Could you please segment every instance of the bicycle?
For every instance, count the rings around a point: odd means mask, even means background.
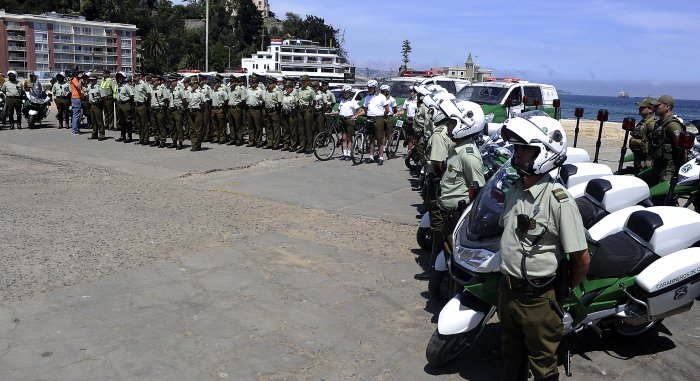
[[[355,120],[356,131],[353,137],[352,142],[351,159],[354,165],[358,165],[362,163],[362,160],[365,153],[369,153],[370,139],[367,133],[367,120]]]
[[[338,118],[332,117],[329,121],[326,126],[325,130],[316,135],[313,141],[313,150],[316,158],[321,161],[325,161],[330,160],[333,156],[336,148],[340,146],[341,142],[341,132],[339,127]]]
[[[406,130],[408,126],[403,119],[398,119],[396,122],[395,127],[392,133],[389,138],[389,143],[387,146],[386,152],[387,158],[392,159],[396,157],[398,151],[399,145],[400,140],[407,140],[408,133]]]

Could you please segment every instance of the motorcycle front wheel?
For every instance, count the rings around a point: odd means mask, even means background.
[[[412,171],[415,171],[419,169],[420,164],[420,160],[418,156],[418,152],[414,146],[408,153],[405,158],[405,164],[408,169]]]
[[[426,351],[426,358],[431,367],[435,368],[439,368],[456,359],[474,340],[480,327],[478,327],[470,331],[455,335],[442,335],[436,329],[430,339]]]

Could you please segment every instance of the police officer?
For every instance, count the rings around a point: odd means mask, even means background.
[[[111,74],[109,70],[104,70],[102,82],[100,83],[101,95],[103,102],[104,124],[106,130],[115,130],[114,121],[115,98],[117,87],[115,81],[111,78]]]
[[[1,92],[5,94],[6,98],[6,103],[5,107],[9,112],[10,129],[15,129],[15,123],[14,116],[16,111],[17,121],[17,129],[22,129],[22,119],[21,111],[22,103],[22,98],[24,91],[22,84],[17,79],[17,74],[13,69],[7,72],[7,79],[0,89]]]
[[[228,92],[225,88],[221,86],[221,77],[217,75],[214,81],[214,89],[212,93],[211,118],[212,122],[212,143],[225,144],[227,140],[226,121],[225,117],[226,113],[225,106],[228,101]]]
[[[201,77],[199,91],[203,93],[207,101],[202,115],[203,140],[211,143],[213,135],[211,129],[212,124],[211,115],[211,107],[213,95],[213,90],[204,77]]]
[[[185,108],[186,98],[184,87],[181,83],[178,82],[178,77],[171,77],[171,87],[169,107],[170,109],[170,116],[173,127],[172,138],[172,143],[168,148],[176,148],[180,151],[183,147],[184,133],[183,120],[185,117]]]
[[[166,123],[166,114],[170,98],[170,93],[167,87],[164,83],[164,78],[160,76],[154,78],[154,87],[152,91],[151,108],[152,120],[154,121],[155,135],[154,142],[150,145],[162,148],[166,147],[167,134]]]
[[[351,160],[352,140],[355,132],[353,115],[356,113],[359,107],[359,103],[354,97],[353,89],[351,85],[344,85],[342,89],[342,94],[337,113],[339,117],[343,154],[339,160]]]
[[[313,121],[313,128],[311,140],[311,144],[310,148],[313,148],[313,140],[318,133],[325,128],[323,122],[324,118],[324,114],[323,110],[325,109],[324,101],[324,97],[320,89],[320,85],[319,81],[312,81],[311,86],[314,92],[315,96],[315,106],[313,109],[312,117]]]
[[[135,126],[139,135],[139,140],[136,144],[146,145],[150,145],[148,134],[148,115],[146,105],[150,98],[149,85],[143,80],[143,73],[139,72],[135,72],[134,76],[136,81],[133,91],[134,93],[134,99],[135,107],[134,111],[135,121]]]
[[[262,146],[262,110],[264,101],[263,96],[264,92],[259,86],[259,81],[257,77],[251,77],[251,83],[246,95],[246,103],[248,115],[248,123],[249,131],[248,138],[249,144],[246,146],[261,148]]]
[[[118,83],[117,88],[116,109],[117,125],[120,130],[120,138],[116,139],[117,142],[131,143],[132,139],[132,134],[133,126],[132,122],[134,95],[133,90],[126,80],[126,74],[123,72],[118,72],[115,76]]]
[[[88,101],[90,105],[89,109],[91,114],[92,128],[92,135],[87,139],[99,139],[100,141],[105,140],[105,129],[103,117],[103,109],[102,105],[103,103],[101,93],[101,89],[97,84],[97,79],[93,74],[89,79],[88,92],[87,90]]]
[[[470,200],[469,195],[469,185],[476,184],[480,189],[485,183],[483,172],[483,161],[479,150],[473,141],[473,137],[482,133],[485,123],[484,113],[478,104],[471,102],[460,102],[459,114],[447,118],[442,128],[447,128],[447,133],[454,144],[450,150],[445,169],[440,181],[440,195],[438,202],[443,222],[443,248],[447,258],[451,257],[453,253],[453,233],[457,220]]]
[[[434,114],[437,119],[438,127],[435,128],[428,142],[429,154],[426,165],[426,175],[427,179],[426,200],[427,207],[430,219],[430,228],[432,235],[432,244],[429,270],[423,272],[415,275],[414,278],[418,280],[428,280],[433,269],[437,256],[442,249],[444,238],[443,234],[445,222],[439,206],[438,199],[441,178],[445,172],[447,166],[446,162],[454,144],[448,133],[448,128],[442,123],[448,123],[443,112],[435,112]]]
[[[279,112],[281,108],[283,95],[277,88],[277,81],[274,77],[269,77],[268,80],[267,90],[264,94],[264,98],[266,127],[266,144],[265,148],[270,149],[281,149],[280,141],[281,143],[280,117]]]
[[[396,121],[395,115],[397,112],[397,102],[394,97],[390,95],[391,89],[390,85],[384,85],[380,86],[380,92],[386,97],[389,107],[389,111],[385,119],[385,129],[384,134],[386,143],[383,152],[388,152],[391,141],[391,135],[393,134],[394,128]]]
[[[649,142],[649,154],[653,162],[652,166],[651,185],[656,185],[656,184],[670,179],[676,171],[674,160],[678,159],[679,151],[677,144],[677,139],[679,135],[683,130],[682,124],[673,113],[674,103],[674,99],[668,95],[662,95],[656,101],[660,104],[655,108],[655,113],[658,118],[650,135]]]
[[[240,146],[244,144],[243,135],[244,126],[243,123],[243,112],[245,104],[246,94],[246,90],[241,84],[240,79],[232,75],[231,74],[229,83],[228,106],[228,119],[230,134],[230,141],[227,145],[233,145]]]
[[[409,92],[409,96],[404,102],[395,115],[397,118],[405,115],[406,119],[404,123],[405,123],[405,130],[407,133],[407,148],[409,152],[413,149],[414,145],[415,135],[413,127],[414,120],[416,115],[416,111],[418,106],[417,93],[414,87],[411,85]]]
[[[417,94],[417,109],[415,114],[413,127],[416,138],[416,147],[420,161],[425,161],[425,150],[426,144],[431,135],[434,128],[432,119],[429,113],[429,107],[423,103],[424,94]]]
[[[637,124],[630,135],[629,147],[634,154],[634,173],[637,174],[642,169],[650,166],[648,158],[648,137],[654,127],[656,120],[654,116],[654,108],[659,104],[654,98],[646,98],[642,101],[635,104],[639,107],[639,115],[643,118]]]
[[[294,83],[291,81],[287,81],[284,85],[284,89],[281,104],[280,118],[282,151],[292,151],[294,146],[294,141],[293,137],[296,136],[297,114],[297,107],[298,103],[297,98],[294,93]]]
[[[206,107],[207,101],[205,95],[199,91],[199,87],[196,78],[191,79],[191,91],[187,99],[188,111],[188,121],[190,128],[190,133],[189,133],[192,146],[190,151],[200,151],[201,147],[203,130],[202,121],[204,109]]]
[[[333,108],[337,101],[335,95],[329,89],[329,82],[323,79],[320,83],[320,87],[319,91],[322,104],[321,111],[317,118],[317,133],[325,129],[326,124],[327,120],[327,115],[333,111]]]
[[[316,95],[314,90],[309,85],[310,79],[308,75],[303,75],[300,80],[301,86],[297,93],[298,109],[298,125],[299,147],[296,153],[311,153],[314,126],[313,111],[315,109]]]
[[[505,359],[502,380],[527,380],[529,368],[536,380],[558,380],[556,351],[563,334],[562,312],[556,298],[555,285],[562,281],[565,287],[574,287],[583,280],[588,268],[589,258],[583,225],[576,203],[563,186],[554,181],[548,172],[562,165],[566,158],[567,141],[564,131],[557,120],[545,116],[513,117],[502,129],[503,138],[516,146],[512,164],[522,177],[507,193],[503,210],[499,222],[504,229],[500,242],[502,279],[499,289],[498,313],[502,328],[502,353]],[[558,268],[568,265],[563,262],[568,255],[571,273],[569,278],[555,278]]]
[[[70,106],[70,88],[68,82],[66,82],[65,73],[61,72],[56,75],[56,82],[52,87],[53,100],[55,101],[57,109],[58,130],[64,128],[64,122],[67,129],[70,124],[70,112],[69,114]]]

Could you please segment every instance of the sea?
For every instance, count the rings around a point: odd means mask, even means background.
[[[599,109],[608,109],[608,121],[615,122],[621,122],[626,117],[634,117],[637,121],[641,120],[638,114],[638,107],[634,102],[639,102],[645,98],[637,97],[625,98],[602,96],[574,95],[560,94],[561,108],[561,117],[564,119],[575,119],[575,108],[583,108],[584,112],[583,119],[596,120]],[[686,123],[692,120],[700,119],[700,100],[690,100],[674,99],[675,103],[673,112],[684,120]]]

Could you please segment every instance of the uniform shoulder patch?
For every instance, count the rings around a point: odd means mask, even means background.
[[[556,188],[551,191],[554,196],[560,203],[566,201],[569,197],[567,193],[564,189],[560,188]]]
[[[471,154],[475,153],[474,152],[474,148],[472,147],[466,147],[466,153]]]

